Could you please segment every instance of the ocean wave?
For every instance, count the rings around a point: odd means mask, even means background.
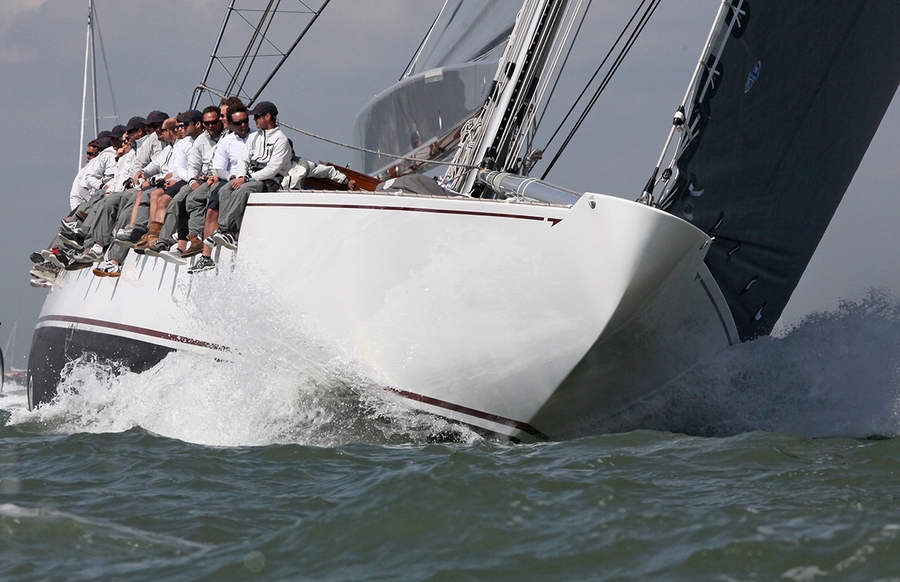
[[[479,436],[461,425],[415,411],[380,385],[367,371],[355,364],[351,354],[322,340],[312,323],[260,287],[251,306],[241,296],[206,297],[212,308],[205,324],[223,326],[233,353],[226,362],[187,352],[174,352],[146,373],[136,374],[98,361],[89,354],[67,364],[58,396],[52,403],[28,412],[21,396],[0,402],[8,417],[5,424],[35,424],[53,433],[120,432],[138,427],[159,435],[212,446],[250,446],[284,443],[331,446],[354,442],[397,444],[424,442],[437,439],[477,440]],[[813,437],[837,436],[857,438],[900,435],[900,302],[887,291],[873,291],[861,299],[843,302],[837,310],[812,314],[777,335],[735,346],[700,364],[657,393],[617,416],[617,431],[645,429],[705,436],[726,436],[752,431],[788,432]],[[240,325],[225,326],[234,313],[242,313]]]
[[[887,290],[871,290],[865,297],[841,302],[836,310],[810,314],[800,321],[783,329],[776,337],[765,337],[733,347],[698,365],[652,397],[619,415],[619,426],[624,429],[636,427],[704,436],[727,436],[755,430],[794,433],[815,437],[895,437],[900,431],[900,300]]]

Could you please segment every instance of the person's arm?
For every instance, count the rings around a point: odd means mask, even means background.
[[[288,139],[279,131],[278,138],[273,140],[272,144],[273,146],[271,156],[264,167],[250,174],[250,180],[262,181],[272,179],[281,172],[287,173],[290,168],[290,161],[293,155]]]

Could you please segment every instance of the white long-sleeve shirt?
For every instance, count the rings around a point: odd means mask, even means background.
[[[172,174],[173,179],[180,180],[189,181],[190,177],[188,174],[188,159],[194,143],[194,138],[190,136],[185,136],[175,142],[169,164],[168,173]]]
[[[215,152],[212,164],[212,168],[221,180],[227,180],[233,176],[237,176],[238,162],[240,155],[246,144],[246,138],[240,138],[237,134],[232,132],[221,138]],[[247,137],[254,134],[250,133]]]
[[[88,164],[81,183],[83,187],[97,191],[112,181],[116,170],[116,150],[111,145],[101,152]]]
[[[287,175],[291,168],[293,153],[288,139],[278,126],[274,129],[260,130],[248,136],[246,144],[239,158],[237,176],[249,176],[250,180],[257,181],[262,181]]]
[[[208,176],[217,147],[218,140],[211,137],[208,132],[204,131],[194,142],[188,158],[187,174],[191,182],[195,181],[199,176]]]
[[[72,187],[70,191],[70,209],[73,210],[90,197],[90,191],[81,185],[84,175],[87,170],[89,164],[85,164],[79,171],[73,181]]]
[[[131,170],[136,155],[136,151],[133,147],[130,151],[120,157],[117,162],[115,175],[110,186],[111,191],[125,191],[125,182],[132,177]]]
[[[136,142],[137,153],[133,161],[130,173],[132,177],[149,165],[155,155],[159,153],[163,149],[166,144],[160,141],[156,133],[152,133],[143,137]]]
[[[164,146],[162,150],[154,156],[150,162],[143,170],[145,179],[149,180],[154,177],[163,177],[169,173],[169,166],[173,148],[171,144],[166,144],[164,141]]]

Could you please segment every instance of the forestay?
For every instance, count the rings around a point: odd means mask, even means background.
[[[727,299],[743,341],[769,333],[785,307],[852,178],[900,82],[900,0],[748,0],[731,0],[706,59],[706,71],[693,91],[693,101],[675,164],[675,179],[660,204],[672,214],[684,218],[714,237],[706,262]]]

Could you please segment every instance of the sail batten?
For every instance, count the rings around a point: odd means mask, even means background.
[[[715,237],[705,261],[727,299],[743,341],[769,333],[781,314],[826,229],[900,83],[900,40],[895,32],[900,24],[900,0],[866,0],[850,3],[839,0],[803,0],[787,3],[777,0],[743,0],[745,14],[736,21],[729,9],[722,24],[724,47],[708,61],[709,67],[699,80],[687,125],[692,132],[682,140],[675,166],[677,176],[664,198],[664,208]],[[712,73],[717,76],[707,92],[702,89]]]

